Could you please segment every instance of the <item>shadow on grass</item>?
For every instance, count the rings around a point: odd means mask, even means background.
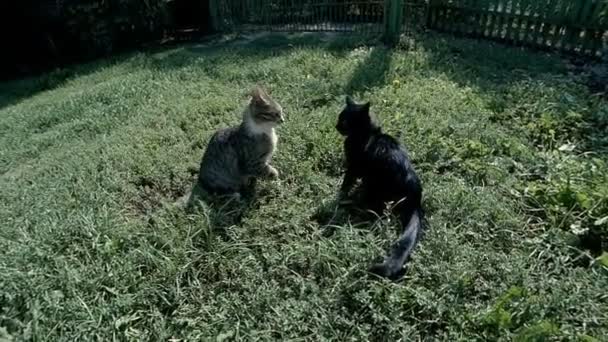
[[[154,42],[144,45],[120,50],[108,56],[100,56],[75,60],[67,59],[58,63],[55,69],[42,69],[18,78],[12,78],[0,79],[0,109],[17,103],[41,92],[52,90],[60,87],[70,80],[89,75],[101,70],[123,63],[139,53],[150,54],[175,49],[181,42],[172,42],[166,43]],[[200,38],[200,41],[212,41],[217,37],[212,35]]]
[[[328,238],[332,237],[338,230],[342,229],[346,226],[356,227],[360,231],[372,232],[374,234],[380,234],[379,229],[386,229],[386,223],[393,219],[399,222],[393,210],[389,207],[385,213],[379,216],[379,215],[369,210],[363,203],[361,197],[361,189],[358,188],[347,201],[332,200],[319,206],[311,218],[321,226],[321,236]],[[383,252],[370,260],[366,272],[363,267],[356,271],[359,277],[368,276],[375,280],[384,279],[373,270],[373,266],[383,262],[385,255]],[[400,281],[408,268],[404,266],[393,280]]]
[[[191,190],[186,196],[181,199],[181,205],[188,213],[200,213],[206,207],[209,213],[209,217],[210,230],[225,239],[229,239],[226,233],[227,228],[240,224],[244,216],[253,209],[256,202],[256,193],[254,188],[241,198],[237,198],[232,196],[219,196],[210,194],[202,189],[196,181]]]
[[[102,60],[74,66],[35,77],[0,83],[0,109],[19,102],[38,93],[60,87],[70,80],[91,74],[99,70],[129,61],[131,68],[149,68],[161,70],[172,70],[194,65],[205,69],[213,77],[216,68],[227,67],[239,61],[234,58],[244,58],[249,63],[258,63],[301,48],[319,49],[346,58],[357,46],[376,45],[376,37],[339,33],[261,33],[227,38],[210,39],[205,42],[193,43],[182,45],[154,46],[138,51],[121,54]],[[500,114],[509,103],[497,99],[510,87],[522,81],[532,80],[548,75],[565,75],[566,69],[559,59],[546,53],[538,53],[527,49],[511,48],[495,43],[470,39],[460,39],[441,34],[422,34],[413,38],[416,46],[426,53],[425,68],[445,75],[459,85],[470,87],[480,93],[490,94],[488,108]],[[343,91],[350,94],[385,85],[391,66],[393,54],[399,53],[399,49],[389,49],[382,46],[375,46],[370,54],[355,68],[350,79],[344,86]],[[594,123],[577,133],[594,151],[606,150],[608,143],[606,136],[608,121],[605,116],[597,115],[592,118],[583,118]],[[131,58],[136,54],[142,54],[145,58]],[[320,99],[320,103],[328,100]]]
[[[376,214],[366,209],[361,200],[361,196],[360,189],[356,188],[348,200],[339,200],[335,198],[327,202],[320,205],[316,210],[311,219],[317,222],[323,228],[322,235],[325,237],[331,237],[339,228],[349,224],[354,226],[371,227],[380,219]]]
[[[561,80],[572,77],[565,57],[558,54],[538,51],[531,48],[513,47],[498,43],[470,38],[457,38],[444,34],[429,34],[417,37],[416,42],[427,54],[427,64],[430,69],[446,76],[458,85],[471,88],[476,92],[487,97],[487,107],[495,113],[493,120],[509,122],[513,121],[514,117],[504,115],[510,107],[516,104],[517,99],[508,98],[510,90],[528,82],[532,86],[536,84],[544,88],[557,90],[552,101],[566,112],[568,108],[573,110],[570,89],[562,87]],[[561,117],[554,118],[555,124],[564,128],[564,133],[584,143],[584,149],[604,156],[608,150],[608,115],[598,110],[581,110],[582,117],[573,122],[568,122],[566,113]],[[593,93],[593,90],[584,78],[579,78],[575,81],[588,88],[589,94]],[[523,119],[533,122],[541,120],[539,111],[538,117],[523,117]],[[593,61],[589,60],[585,62],[592,65]],[[576,94],[576,90],[572,88],[572,94]]]
[[[382,46],[375,46],[366,59],[361,62],[353,73],[350,80],[346,85],[344,90],[348,94],[352,94],[363,91],[367,89],[382,86],[386,83],[386,79],[392,59],[393,50]]]
[[[106,68],[121,64],[131,60],[133,69],[140,67],[161,70],[169,70],[182,68],[196,63],[202,57],[207,57],[203,66],[208,70],[235,62],[231,58],[226,58],[226,49],[232,49],[230,55],[246,57],[248,62],[260,62],[284,54],[289,53],[299,48],[318,48],[343,56],[357,46],[368,45],[374,41],[374,37],[370,36],[348,35],[337,33],[299,33],[295,34],[273,33],[263,33],[264,34],[238,36],[230,38],[218,38],[210,39],[197,43],[190,43],[182,45],[158,45],[119,54],[104,59],[67,67],[35,76],[14,80],[0,82],[0,109],[20,102],[41,92],[52,90],[60,87],[70,80],[89,75]],[[135,55],[142,54],[153,57],[142,59],[133,59]]]
[[[338,54],[347,54],[354,47],[372,44],[375,42],[375,37],[367,35],[347,35],[343,33],[313,32],[291,33],[269,32],[271,33],[263,33],[243,35],[236,38],[221,46],[247,49],[249,53],[254,53],[254,55],[274,56],[289,52],[298,48],[318,48],[330,52]],[[196,53],[206,53],[210,48],[218,45],[201,44],[203,45],[194,45],[187,48],[190,51]]]
[[[608,111],[605,106],[605,100],[593,93],[597,91],[590,82],[589,76],[573,74],[573,63],[566,61],[564,56],[554,53],[539,52],[529,48],[509,47],[501,44],[464,38],[456,38],[440,34],[433,34],[418,40],[426,53],[429,69],[445,76],[460,86],[468,87],[483,97],[486,106],[491,112],[490,121],[505,127],[526,132],[530,144],[541,150],[557,151],[559,145],[567,142],[576,147],[577,153],[587,154],[604,161],[608,162]],[[567,172],[553,168],[535,172],[537,180],[524,177],[518,178],[521,188],[539,187],[552,190],[542,195],[529,197],[527,205],[532,209],[527,213],[544,221],[554,220],[568,227],[570,222],[584,222],[586,216],[590,229],[579,237],[576,248],[588,250],[595,256],[600,256],[608,242],[608,235],[594,224],[595,219],[606,215],[599,204],[591,209],[577,209],[576,201],[571,201],[567,195],[548,195],[553,191],[557,192],[561,185],[555,180]],[[568,209],[559,214],[550,210],[556,204]],[[586,192],[581,188],[578,196],[594,196],[592,191]],[[591,68],[594,64],[592,60],[577,62]],[[582,183],[598,182],[588,175]],[[598,211],[592,215],[587,214],[594,210]],[[540,164],[545,161],[540,157]]]
[[[75,72],[72,70],[63,70],[59,71],[53,71],[40,76],[29,77],[17,80],[5,81],[0,84],[0,109],[10,106],[46,90],[51,90],[61,86],[69,79],[75,76]]]
[[[125,62],[133,57],[139,51],[132,51],[118,54],[103,59],[80,64],[70,65],[64,68],[60,68],[40,74],[12,80],[8,80],[0,82],[0,109],[10,106],[44,91],[49,91],[61,87],[69,81],[73,79],[90,75],[96,72]]]
[[[201,66],[208,70],[236,63],[234,58],[246,59],[247,63],[257,63],[304,48],[317,48],[341,56],[346,56],[354,47],[366,45],[373,43],[373,36],[351,36],[338,33],[260,33],[239,36],[229,39],[199,44],[187,44],[153,60],[152,66],[159,70],[170,70],[180,68],[197,63],[203,58],[205,62]]]

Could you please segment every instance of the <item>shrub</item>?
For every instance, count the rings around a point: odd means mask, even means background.
[[[168,23],[166,0],[111,0],[103,1],[85,0],[83,1],[68,1],[63,9],[63,22],[65,26],[68,39],[74,43],[73,55],[89,57],[106,54],[125,47],[135,45],[144,41],[162,37],[164,31]]]

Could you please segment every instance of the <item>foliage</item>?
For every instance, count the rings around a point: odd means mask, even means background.
[[[602,340],[608,331],[606,245],[592,246],[585,237],[592,231],[606,242],[606,155],[606,104],[568,74],[563,61],[557,57],[480,42],[433,35],[419,37],[411,50],[391,50],[332,35],[322,37],[273,35],[255,40],[215,45],[187,45],[162,51],[149,51],[102,61],[29,80],[0,84],[0,263],[0,338],[19,340],[312,340]],[[342,139],[333,129],[346,92],[370,101],[385,130],[405,142],[423,181],[428,230],[400,284],[367,277],[363,270],[384,251],[395,234],[396,219],[388,217],[362,223],[357,214],[336,209],[333,199],[341,177]],[[238,123],[247,90],[260,81],[286,109],[287,122],[279,128],[279,146],[274,163],[281,173],[280,181],[261,181],[256,200],[248,204],[204,205],[199,212],[187,213],[173,205],[191,187],[206,141],[217,128]]]
[[[141,41],[162,37],[163,29],[168,25],[168,16],[165,0],[116,0],[98,1],[88,0],[86,1],[67,1],[63,9],[63,22],[69,35],[76,41],[79,51],[76,53],[84,53],[92,55],[106,54],[117,49],[132,46]]]

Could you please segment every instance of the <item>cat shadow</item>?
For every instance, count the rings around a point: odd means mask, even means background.
[[[191,191],[180,200],[180,205],[188,214],[195,214],[203,212],[207,213],[210,227],[209,228],[220,236],[225,239],[230,239],[227,233],[227,229],[232,226],[240,224],[242,220],[253,207],[256,200],[256,193],[254,188],[249,190],[244,196],[220,195],[211,194],[203,190],[196,181]]]
[[[312,220],[316,221],[321,227],[321,236],[328,238],[332,236],[340,229],[347,225],[349,225],[359,228],[374,231],[380,227],[389,220],[394,218],[393,207],[388,206],[385,212],[381,215],[369,210],[362,200],[361,191],[359,188],[355,188],[353,194],[346,200],[335,198],[319,206],[313,215]],[[380,254],[371,260],[366,271],[361,269],[356,272],[359,276],[367,275],[371,280],[378,280],[385,279],[372,269],[384,260],[384,255]],[[402,281],[404,276],[407,272],[407,266],[404,266],[397,274],[390,278],[391,281],[398,282]]]
[[[361,198],[361,194],[359,190],[355,190],[351,196],[347,199],[340,199],[337,197],[320,205],[312,216],[312,220],[316,221],[322,228],[322,237],[331,237],[339,229],[348,224],[355,226],[369,227],[372,231],[375,225],[382,217],[375,213],[367,209]]]

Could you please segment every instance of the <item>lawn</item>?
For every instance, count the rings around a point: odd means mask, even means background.
[[[0,340],[204,340],[467,340],[522,339],[604,340],[608,334],[608,203],[608,104],[585,87],[584,75],[570,74],[567,61],[555,55],[438,35],[421,36],[410,49],[389,49],[338,36],[267,36],[248,42],[196,44],[154,49],[57,71],[37,78],[0,83]],[[370,102],[386,131],[397,136],[408,148],[423,183],[428,229],[401,281],[393,282],[368,277],[364,269],[383,253],[396,233],[396,220],[386,217],[367,223],[334,204],[342,170],[342,140],[333,127],[347,92]],[[248,90],[259,81],[285,109],[287,122],[278,129],[279,146],[273,162],[281,174],[279,181],[260,182],[255,201],[241,205],[204,205],[199,211],[187,212],[173,204],[191,188],[207,141],[216,129],[238,123]]]

